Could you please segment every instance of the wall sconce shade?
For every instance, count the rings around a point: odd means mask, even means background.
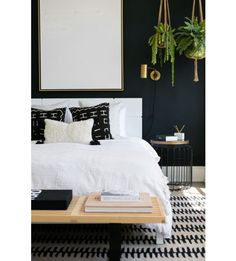
[[[147,78],[147,71],[148,67],[147,69],[147,64],[141,64],[140,74],[140,78]]]

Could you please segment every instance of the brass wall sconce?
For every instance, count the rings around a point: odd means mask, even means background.
[[[151,70],[150,77],[152,80],[157,81],[159,80],[161,76],[160,72],[156,70],[156,69],[152,67],[148,67],[147,64],[141,64],[140,73],[140,78],[144,79],[147,78],[148,70]]]

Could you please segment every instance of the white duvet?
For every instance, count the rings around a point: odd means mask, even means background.
[[[107,140],[102,141],[100,146],[85,145],[76,143],[32,144],[32,189],[73,189],[73,195],[85,195],[91,192],[106,190],[132,190],[136,192],[147,192],[153,195],[159,196],[164,206],[166,214],[166,224],[158,224],[157,227],[159,232],[163,233],[165,237],[170,237],[171,233],[172,213],[169,200],[170,194],[166,178],[163,174],[158,164],[159,157],[153,148],[145,141],[139,138],[127,138],[123,139]]]

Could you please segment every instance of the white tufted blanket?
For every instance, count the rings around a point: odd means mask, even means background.
[[[85,195],[91,192],[106,190],[132,190],[136,192],[147,192],[153,195],[159,196],[164,206],[167,217],[166,224],[157,224],[158,231],[164,234],[165,237],[170,237],[171,233],[172,213],[169,200],[170,194],[166,178],[163,174],[158,163],[159,157],[153,148],[145,141],[139,138],[122,138],[124,139],[106,140],[102,141],[100,146],[87,145],[76,143],[32,144],[32,189],[73,189],[73,195]]]

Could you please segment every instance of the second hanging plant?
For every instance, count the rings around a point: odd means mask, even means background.
[[[171,27],[170,15],[169,6],[168,0],[161,0],[159,9],[158,22],[157,26],[154,27],[155,31],[155,34],[150,37],[148,42],[151,47],[152,51],[152,63],[154,66],[157,62],[157,55],[159,58],[159,62],[161,66],[165,63],[169,61],[171,63],[172,81],[172,86],[174,86],[174,73],[175,53],[175,49],[176,43],[174,37],[174,31],[176,30]],[[163,22],[161,21],[162,17],[162,11],[163,13]]]
[[[175,34],[177,45],[177,52],[178,50],[180,55],[184,54],[187,58],[195,60],[194,61],[194,81],[197,82],[199,81],[198,74],[198,60],[205,58],[205,21],[203,17],[202,3],[201,0],[197,1],[199,2],[199,18],[195,16],[195,8],[196,0],[193,0],[192,13],[192,17],[191,19],[186,17],[186,19],[183,26],[180,26]]]
[[[178,28],[178,32],[176,34],[176,40],[178,44],[177,49],[179,51],[180,55],[184,53],[187,58],[192,59],[203,59],[205,56],[205,21],[200,22],[199,23],[197,18],[196,18],[192,21],[191,19],[187,18],[186,17],[185,25]]]

